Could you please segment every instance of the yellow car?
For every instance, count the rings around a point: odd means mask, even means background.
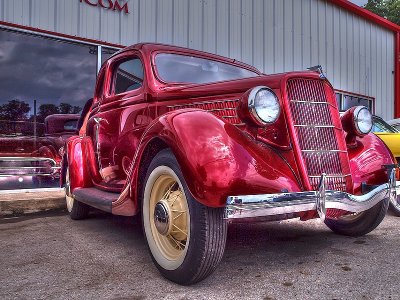
[[[374,124],[372,130],[375,134],[381,138],[391,151],[395,157],[398,162],[400,158],[400,131],[399,131],[392,126],[385,122],[382,118],[375,116],[373,116],[373,120]]]
[[[373,122],[374,122],[372,130],[377,136],[383,140],[383,141],[391,151],[396,159],[397,162],[400,162],[400,131],[395,128],[387,123],[381,118],[377,116],[373,116]],[[398,176],[396,184],[397,188],[396,190],[397,194],[397,202],[395,203],[390,202],[390,206],[393,212],[398,216],[400,216],[400,179]]]

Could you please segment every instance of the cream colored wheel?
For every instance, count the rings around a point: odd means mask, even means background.
[[[68,212],[71,213],[73,206],[74,202],[74,198],[72,196],[70,189],[70,184],[69,171],[67,168],[66,177],[65,186],[66,204]]]
[[[224,218],[224,207],[214,208],[206,206],[195,199],[190,191],[181,171],[179,164],[170,149],[163,149],[153,159],[147,169],[142,191],[142,211],[144,232],[153,261],[160,272],[168,279],[177,283],[187,285],[201,281],[213,272],[222,258],[225,247],[227,231],[227,224]]]
[[[173,270],[179,267],[184,260],[188,247],[190,239],[190,215],[187,200],[183,189],[179,179],[172,169],[166,166],[159,166],[153,170],[148,179],[145,187],[143,211],[145,233],[148,240],[150,249],[155,260],[164,268],[168,270]]]

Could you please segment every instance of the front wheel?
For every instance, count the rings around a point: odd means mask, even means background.
[[[338,234],[350,236],[361,236],[366,234],[370,232],[378,226],[382,221],[387,211],[389,204],[389,198],[383,200],[368,210],[364,211],[364,212],[347,215],[345,215],[337,219],[326,219],[325,224],[334,232]]]
[[[391,201],[390,202],[389,208],[396,216],[400,217],[400,195],[399,195],[396,197]]]
[[[153,261],[164,277],[179,284],[188,285],[201,281],[213,272],[222,258],[225,247],[227,231],[227,224],[224,218],[224,208],[211,208],[203,205],[196,201],[189,191],[175,157],[169,149],[160,151],[153,159],[148,169],[144,183],[142,208],[144,232]]]

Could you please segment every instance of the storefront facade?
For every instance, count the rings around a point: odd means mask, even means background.
[[[43,0],[39,1],[19,0],[0,0],[0,126],[3,141],[0,156],[0,189],[30,188],[57,186],[57,179],[43,175],[34,180],[17,173],[19,168],[30,167],[35,172],[57,168],[52,161],[23,163],[14,160],[11,169],[7,158],[19,151],[19,157],[32,156],[32,151],[38,155],[46,151],[54,152],[54,162],[62,151],[62,140],[70,134],[84,104],[92,95],[97,71],[104,60],[121,47],[139,42],[157,42],[177,45],[206,51],[237,59],[255,66],[267,74],[306,69],[311,66],[320,65],[338,92],[338,102],[343,110],[354,104],[367,105],[386,120],[400,115],[399,76],[399,27],[383,19],[374,17],[344,0],[252,0],[205,0],[201,1],[183,0]]]

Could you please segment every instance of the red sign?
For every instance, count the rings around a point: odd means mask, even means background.
[[[126,2],[122,4],[120,2],[121,0],[84,0],[80,0],[81,4],[82,2],[92,6],[98,6],[107,9],[116,11],[117,10],[121,12],[122,11],[124,11],[127,15],[129,12],[128,3]],[[125,1],[126,0],[122,0],[123,1]]]

